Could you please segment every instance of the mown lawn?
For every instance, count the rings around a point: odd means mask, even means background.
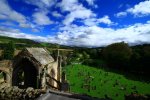
[[[64,68],[63,71],[67,71],[66,72],[67,79],[70,84],[70,86],[71,92],[83,94],[87,94],[94,97],[105,98],[103,97],[107,96],[113,99],[114,100],[124,100],[124,95],[126,94],[130,94],[131,92],[135,93],[144,94],[150,94],[150,83],[147,83],[138,81],[130,80],[126,78],[122,75],[115,73],[111,72],[107,72],[101,69],[98,69],[87,66],[77,64],[75,65],[71,65]]]

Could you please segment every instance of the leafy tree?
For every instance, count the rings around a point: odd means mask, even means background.
[[[12,59],[14,55],[15,47],[14,42],[12,41],[10,41],[6,46],[4,49],[3,56],[4,59]]]
[[[110,45],[105,48],[104,49],[102,53],[104,58],[107,63],[108,66],[122,69],[123,68],[127,68],[127,67],[129,63],[129,61],[131,57],[132,53],[132,50],[133,49],[129,48],[128,44],[127,44],[123,42],[119,43],[115,43]]]
[[[149,73],[150,70],[150,46],[145,46],[147,47],[144,47],[142,51],[143,51],[143,55],[141,61],[141,62],[143,66],[142,67],[144,71],[144,72]],[[149,75],[150,75],[150,74],[149,74]]]
[[[141,54],[137,51],[133,49],[132,52],[133,52],[132,56],[130,60],[130,66],[133,66],[129,68],[131,69],[129,70],[140,71],[141,69],[142,64],[141,61]]]

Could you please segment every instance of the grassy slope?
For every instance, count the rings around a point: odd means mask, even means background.
[[[70,48],[72,48],[70,46],[66,46],[52,43],[41,42],[37,42],[33,40],[20,38],[15,38],[3,36],[0,36],[0,46],[5,44],[9,42],[9,41],[13,41],[17,46],[18,47],[33,47],[31,46],[36,47],[40,47],[55,48],[59,48],[57,47],[62,48],[67,48],[65,49]]]
[[[150,94],[150,83],[147,83],[136,81],[126,79],[123,75],[121,75],[114,73],[110,72],[106,72],[103,70],[90,67],[82,65],[69,65],[71,66],[67,66],[64,70],[66,71],[67,76],[67,80],[69,80],[70,84],[71,92],[79,93],[83,94],[87,94],[91,96],[103,98],[106,95],[114,99],[115,100],[123,100],[125,94],[130,94],[131,92],[138,91],[138,93],[143,94]],[[83,88],[82,85],[87,85],[85,84],[90,84],[90,92],[87,88]],[[90,80],[90,83],[86,83],[85,79]],[[90,76],[93,77],[93,80],[89,78],[86,77]],[[113,86],[116,82],[117,80],[118,85],[114,86]],[[131,88],[135,86],[136,86],[136,89],[133,89]],[[91,89],[95,87],[96,85],[96,89],[97,90]],[[127,88],[122,90],[121,88]],[[116,96],[117,95],[119,96]]]
[[[7,42],[12,41],[16,43],[24,43],[29,44],[27,43],[32,44],[38,43],[32,40],[26,39],[22,39],[14,38],[10,37],[0,36],[0,42],[3,43],[9,43]]]

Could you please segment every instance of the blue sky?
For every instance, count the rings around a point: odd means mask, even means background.
[[[80,46],[94,47],[105,46],[117,42],[121,42],[123,41],[130,44],[150,43],[150,0],[0,0],[0,35],[13,37],[20,38],[26,38],[44,42],[57,43],[65,45]]]

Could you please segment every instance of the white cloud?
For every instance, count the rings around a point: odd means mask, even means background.
[[[117,30],[110,28],[104,28],[96,26],[80,26],[72,25],[63,27],[59,30],[63,30],[63,32],[59,33],[58,33],[57,37],[59,38],[56,40],[61,41],[61,44],[69,45],[82,46],[104,46],[113,43],[118,42],[122,42],[122,41],[126,42],[130,44],[146,43],[150,43],[150,31],[149,26],[150,28],[150,23],[145,23],[147,24],[135,24],[131,26],[123,27],[125,28],[115,29]],[[65,37],[67,38],[64,38]]]
[[[98,8],[98,5],[96,4],[95,3],[96,0],[86,0],[86,1],[88,4],[89,5],[95,8]]]
[[[34,5],[40,8],[41,9],[49,8],[50,7],[55,4],[57,0],[27,0],[23,1],[26,2],[28,4]]]
[[[0,5],[1,3],[0,8],[0,19],[4,20],[8,20],[12,21],[17,22],[20,24],[27,24],[27,21],[25,16],[20,13],[17,12],[11,8],[8,4],[6,0],[0,0]]]
[[[127,12],[120,12],[114,15],[117,17],[125,17],[127,14]]]
[[[95,16],[95,15],[91,10],[86,8],[81,4],[77,1],[79,0],[61,0],[63,1],[56,5],[62,9],[62,12],[69,12],[69,14],[68,14],[63,22],[63,24],[67,25],[71,24],[74,20],[79,19],[84,19],[89,18]]]
[[[94,5],[94,1],[96,0],[86,0],[89,5]]]
[[[33,18],[35,23],[38,25],[48,25],[53,23],[53,21],[51,21],[47,15],[47,13],[43,12],[37,12],[33,14]]]
[[[108,24],[108,25],[112,24],[111,19],[110,21],[109,16],[105,16],[99,19],[98,20],[99,24],[100,23]]]
[[[16,26],[15,23],[8,21],[4,21],[6,22],[1,22],[0,24],[6,26]]]
[[[113,25],[115,23],[111,21],[109,17],[109,16],[106,15],[101,18],[90,18],[86,19],[83,21],[85,25],[90,26],[97,25],[101,23],[109,25]]]
[[[80,9],[73,11],[69,14],[68,14],[63,22],[65,25],[69,25],[70,24],[76,19],[84,19],[89,18],[93,16],[96,16],[92,13],[93,12],[87,9],[81,8],[83,9]]]
[[[117,17],[120,17],[125,16],[130,13],[131,14],[135,16],[136,17],[141,17],[150,15],[150,0],[146,0],[142,2],[140,2],[140,3],[135,5],[134,7],[130,8],[129,7],[126,11],[120,12],[114,15]]]
[[[11,32],[19,33],[20,31],[19,29],[14,29],[9,27],[5,27],[5,26],[0,26],[0,30],[1,31],[0,34],[4,34],[3,32],[10,32],[11,33]],[[10,36],[11,34],[7,35]],[[2,32],[2,31],[4,31]]]
[[[72,11],[78,9],[78,4],[79,6],[78,0],[62,0],[61,2],[56,5],[61,8],[62,11]]]
[[[127,13],[128,12],[136,16],[143,16],[150,15],[150,0],[146,0],[142,2],[140,2],[140,3],[136,5],[132,8],[127,9]]]
[[[17,30],[16,31],[14,30],[9,31],[5,30],[5,31],[0,29],[0,35],[3,36],[7,36],[17,38],[22,38],[34,40],[39,41],[47,42],[47,38],[45,37],[38,36],[24,33],[22,33]]]
[[[51,13],[53,14],[52,15],[55,17],[62,17],[62,15],[56,11],[55,11]]]
[[[84,24],[89,26],[94,25],[101,23],[103,23],[109,25],[113,24],[114,23],[110,20],[109,16],[105,16],[101,18],[96,18],[96,14],[90,9],[85,8],[82,4],[77,1],[79,0],[69,0],[71,1],[66,0],[62,0],[62,2],[57,5],[57,6],[61,8],[64,13],[65,11],[69,12],[69,13],[63,21],[64,26],[65,25],[69,25],[73,23],[72,22],[76,21],[77,19],[81,19]],[[90,4],[94,4],[94,1],[96,0],[88,0],[86,1]]]
[[[19,27],[17,26],[24,28],[32,28],[30,29],[35,28],[36,28],[36,25],[35,25],[31,22],[22,14],[16,11],[11,8],[6,0],[0,0],[0,5],[1,3],[0,8],[0,19],[6,21],[0,24],[8,26],[12,26]],[[17,25],[16,23],[17,21]]]
[[[0,28],[0,35],[14,37],[20,38],[25,37],[23,38],[31,39],[39,41],[47,42],[56,43],[67,45],[78,46],[84,46],[93,47],[104,46],[108,45],[112,43],[118,42],[122,42],[123,41],[128,43],[131,44],[150,43],[150,24],[148,20],[147,23],[143,24],[139,23],[129,26],[122,28],[116,29],[108,28],[104,28],[96,26],[84,26],[70,25],[59,28],[61,29],[59,30],[63,32],[59,32],[55,35],[43,37],[39,36],[32,35],[30,34],[22,33],[18,30],[13,30],[5,28]]]
[[[38,8],[37,7],[35,14],[34,12],[32,16],[33,18],[33,19],[37,26],[40,25],[49,25],[53,23],[52,19],[51,21],[50,18],[48,16],[49,12],[50,14],[49,8],[53,6],[57,1],[58,0],[25,0],[24,2],[28,4],[37,6]],[[57,17],[61,15],[55,12],[52,14],[56,17],[57,15]],[[35,30],[34,28],[33,30]]]

